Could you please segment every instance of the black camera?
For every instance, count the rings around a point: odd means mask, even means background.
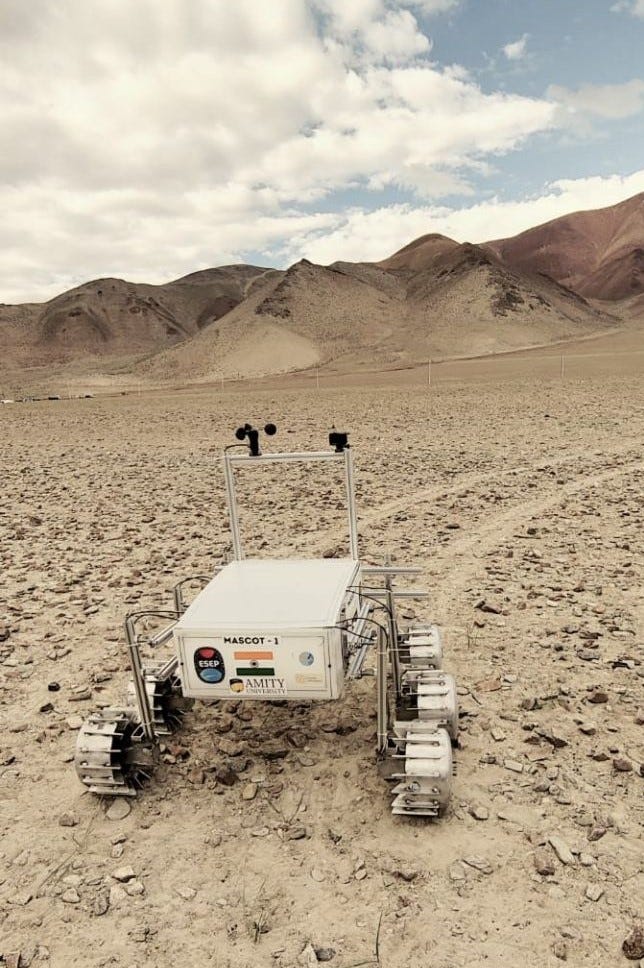
[[[329,444],[334,447],[336,453],[342,453],[348,446],[348,433],[344,432],[340,432],[333,430],[329,435]]]

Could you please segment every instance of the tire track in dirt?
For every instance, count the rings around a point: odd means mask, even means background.
[[[435,483],[381,504],[362,514],[358,508],[358,525],[359,529],[371,526],[417,506],[421,502],[455,496],[477,484],[488,483],[505,484],[505,477],[510,477],[512,485],[519,485],[516,474],[527,476],[544,472],[558,470],[583,459],[591,457],[587,447],[573,452],[567,452],[566,456],[531,465],[520,463],[504,467],[500,474],[497,467],[487,471],[464,474],[452,482]],[[313,542],[308,536],[294,543],[294,551],[301,551],[305,548],[312,554],[322,551],[336,537],[340,534],[339,530],[326,534]],[[634,438],[626,438],[620,447],[603,456],[617,459],[627,453],[634,446],[639,446],[639,441]],[[561,485],[556,494],[562,494],[562,488],[570,485]]]
[[[445,559],[448,565],[448,569],[434,580],[441,591],[432,599],[432,609],[438,622],[444,621],[450,600],[454,601],[475,575],[481,560],[492,550],[504,542],[516,529],[519,524],[555,507],[570,498],[638,470],[644,469],[644,462],[639,455],[636,460],[619,465],[561,486],[556,492],[540,496],[492,515],[472,533],[455,540],[445,550]],[[468,562],[456,561],[466,555],[470,556]],[[435,564],[440,561],[440,552],[434,559]]]

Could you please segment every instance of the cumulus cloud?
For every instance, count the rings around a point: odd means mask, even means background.
[[[515,41],[506,44],[502,49],[503,53],[508,60],[515,61],[523,59],[527,52],[528,34],[524,34],[522,37]]]
[[[612,12],[626,12],[631,14],[634,16],[644,19],[644,0],[620,0],[611,7]]]
[[[586,84],[575,90],[553,85],[548,88],[548,95],[558,102],[568,114],[581,118],[595,117],[607,119],[622,119],[640,113],[644,108],[644,80],[634,79],[625,83],[604,85]]]
[[[425,200],[470,190],[468,173],[479,171],[485,158],[517,149],[528,137],[557,125],[557,107],[549,100],[482,90],[460,67],[441,68],[431,60],[431,43],[415,15],[444,12],[457,5],[449,0],[278,0],[268,5],[252,0],[136,0],[56,0],[3,0],[0,10],[1,101],[3,108],[3,150],[0,156],[1,260],[0,300],[7,302],[51,297],[65,285],[108,273],[159,282],[195,268],[241,260],[248,251],[274,251],[286,238],[316,238],[339,227],[342,218],[332,212],[334,193],[358,187],[369,192],[398,187]],[[327,201],[319,213],[309,211],[321,198]]]
[[[287,260],[304,257],[323,264],[337,260],[356,261],[368,260],[379,261],[421,235],[437,232],[461,242],[482,242],[512,236],[534,226],[577,210],[599,208],[613,204],[644,190],[644,169],[627,176],[614,175],[554,181],[542,195],[514,201],[504,201],[494,198],[470,206],[457,209],[441,206],[394,205],[370,211],[356,208],[338,217],[336,225],[330,230],[326,227],[320,231],[307,231],[291,239],[284,251]]]

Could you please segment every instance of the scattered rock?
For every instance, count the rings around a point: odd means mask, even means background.
[[[553,953],[558,960],[566,961],[568,957],[568,951],[567,944],[563,941],[556,941],[553,946]]]
[[[135,872],[131,866],[123,866],[113,871],[112,876],[116,881],[123,882],[127,882],[135,878],[136,876]]]
[[[533,860],[536,871],[543,876],[550,876],[555,874],[555,865],[552,859],[545,851],[539,850],[535,852]]]
[[[596,902],[601,899],[605,892],[603,888],[596,884],[588,884],[585,891],[585,897],[591,901]]]
[[[317,947],[314,949],[316,958],[318,962],[326,962],[330,961],[334,958],[336,954],[336,950],[331,947]]]
[[[61,894],[61,899],[62,901],[69,904],[76,904],[80,903],[80,896],[75,888],[70,888]]]
[[[250,782],[245,784],[242,790],[241,796],[243,800],[248,801],[254,800],[257,794],[258,790],[258,783]]]
[[[589,693],[588,697],[588,702],[595,704],[603,704],[608,702],[608,694],[604,691],[599,689],[595,689]]]
[[[195,898],[197,893],[196,889],[188,886],[183,886],[175,888],[175,893],[185,901],[189,901]]]
[[[468,811],[470,815],[475,819],[479,821],[485,821],[489,819],[489,811],[487,807],[479,805],[471,805]]]
[[[617,757],[612,760],[613,767],[616,772],[624,772],[624,773],[633,771],[633,764],[627,759],[623,757]]]
[[[596,825],[591,828],[587,836],[587,840],[590,842],[595,842],[602,838],[607,832],[607,828],[601,825]]]
[[[102,916],[108,912],[110,901],[110,891],[106,889],[99,892],[94,901],[93,911],[95,916]]]
[[[640,925],[635,925],[629,934],[624,940],[622,944],[622,950],[626,958],[634,961],[644,958],[644,928]]]
[[[523,764],[515,760],[509,759],[505,759],[503,764],[506,769],[516,773],[523,773]]]
[[[26,891],[20,891],[15,893],[8,898],[9,903],[14,905],[21,906],[25,906],[31,901],[33,896],[30,892]]]
[[[70,813],[63,813],[59,818],[59,825],[65,827],[73,827],[79,824],[78,818],[74,815]]]
[[[551,835],[548,839],[550,844],[561,863],[565,865],[574,865],[575,861],[574,855],[564,840],[559,835]]]

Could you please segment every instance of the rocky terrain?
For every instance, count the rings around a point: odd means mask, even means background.
[[[0,610],[0,697],[3,725],[0,743],[0,963],[15,968],[169,968],[178,964],[237,968],[337,966],[480,968],[518,961],[527,968],[625,966],[643,959],[644,608],[643,407],[640,377],[616,378],[308,391],[182,392],[4,407],[0,552],[5,592]],[[121,626],[124,613],[142,603],[168,604],[172,584],[189,573],[209,572],[228,549],[219,453],[239,421],[277,422],[276,448],[320,447],[331,424],[350,431],[355,451],[363,556],[377,563],[386,552],[421,568],[432,600],[404,610],[404,618],[434,618],[447,628],[447,664],[459,683],[462,734],[451,810],[438,823],[390,817],[388,789],[374,769],[374,680],[359,680],[334,704],[197,705],[165,748],[155,776],[133,804],[99,802],[80,787],[71,763],[78,724],[94,707],[120,701],[129,676]],[[265,468],[241,481],[248,547],[259,554],[345,554],[343,510],[335,480]],[[313,503],[300,503],[313,485]]]

